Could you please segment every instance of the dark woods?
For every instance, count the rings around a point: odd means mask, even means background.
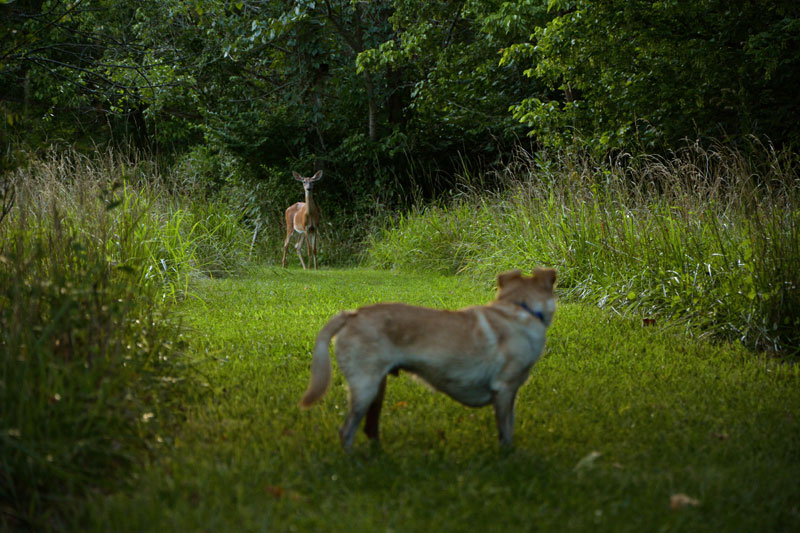
[[[794,0],[749,2],[710,0],[695,2],[482,1],[426,2],[415,0],[277,2],[269,0],[238,2],[208,0],[139,2],[0,1],[0,107],[3,169],[18,165],[17,149],[62,143],[87,151],[107,143],[144,150],[184,169],[183,177],[213,193],[231,185],[243,191],[239,199],[257,216],[293,197],[292,169],[307,173],[324,168],[328,182],[327,201],[359,212],[379,205],[398,206],[413,198],[436,196],[454,186],[454,175],[476,173],[504,162],[517,144],[587,148],[594,153],[664,152],[691,138],[716,138],[735,143],[753,134],[779,146],[798,143],[798,125],[787,117],[800,116],[794,89],[800,82],[800,12]]]

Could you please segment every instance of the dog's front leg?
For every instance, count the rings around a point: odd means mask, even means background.
[[[514,418],[514,406],[516,394],[516,389],[501,388],[495,395],[494,400],[494,406],[497,428],[501,445],[508,446],[512,445]]]
[[[350,451],[354,440],[357,428],[366,411],[366,408],[359,409],[351,407],[351,409],[348,414],[342,427],[340,428],[339,433],[341,444],[345,451]]]

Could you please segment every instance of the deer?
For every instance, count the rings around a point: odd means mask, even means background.
[[[309,267],[313,259],[313,268],[317,270],[316,255],[316,232],[320,219],[320,212],[312,196],[312,187],[314,183],[322,178],[323,171],[319,170],[311,177],[303,177],[297,172],[293,172],[293,177],[302,183],[305,191],[305,202],[297,202],[285,210],[286,228],[286,236],[283,251],[282,267],[286,268],[286,252],[291,238],[295,233],[299,233],[300,237],[295,246],[299,258],[304,271],[306,266],[300,250],[305,239],[306,244]]]

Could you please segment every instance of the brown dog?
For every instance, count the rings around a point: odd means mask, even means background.
[[[555,309],[554,287],[556,280],[556,270],[537,268],[529,278],[517,270],[498,275],[498,292],[495,300],[485,306],[468,307],[457,311],[439,310],[394,303],[372,305],[337,314],[322,329],[316,338],[309,385],[301,401],[301,407],[309,407],[324,395],[330,382],[331,370],[329,347],[332,338],[336,335],[335,354],[348,383],[350,395],[350,410],[339,433],[345,451],[351,448],[360,420],[366,415],[365,432],[370,439],[379,439],[378,422],[385,390],[387,374],[403,370],[415,374],[454,399],[469,406],[493,404],[501,444],[510,445],[512,441],[515,396],[543,351],[546,330],[552,320]]]

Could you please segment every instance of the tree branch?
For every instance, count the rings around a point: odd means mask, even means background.
[[[34,36],[55,25],[62,19],[67,16],[74,13],[83,0],[76,0],[74,5],[70,7],[63,13],[59,15],[52,20],[46,23],[41,27],[28,35],[30,36]],[[28,40],[26,39],[21,42],[9,50],[0,57],[0,63],[12,54],[16,50],[22,47]],[[7,34],[3,36],[3,41],[9,35]],[[50,14],[57,9],[54,7]]]

